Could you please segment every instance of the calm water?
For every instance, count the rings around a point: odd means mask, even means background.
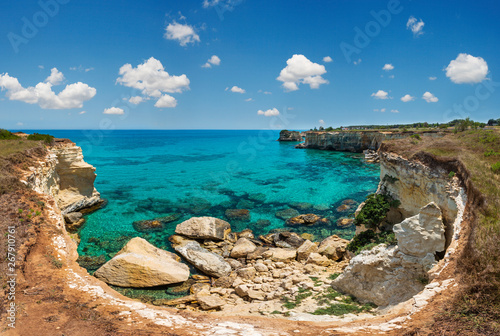
[[[336,209],[344,199],[353,199],[358,202],[363,201],[366,195],[375,191],[378,183],[379,165],[366,164],[360,154],[294,149],[295,143],[281,143],[276,141],[279,131],[244,131],[180,130],[176,131],[114,131],[110,132],[50,131],[54,136],[69,138],[83,148],[85,160],[97,168],[96,188],[109,202],[105,208],[87,216],[87,223],[81,231],[80,255],[103,256],[109,260],[131,237],[142,236],[160,248],[170,249],[168,238],[174,231],[176,224],[193,216],[211,216],[223,218],[226,209],[244,208],[250,210],[250,222],[229,221],[235,231],[249,227],[261,234],[285,226],[285,221],[275,216],[276,211],[287,209],[295,202],[306,202],[314,206],[299,213],[315,213],[330,219],[330,224],[321,227],[299,228],[294,231],[314,233],[316,241],[334,233],[350,239],[354,229],[339,229],[335,223],[338,218],[347,217],[354,212],[356,206],[341,214]],[[178,220],[170,222],[164,232],[146,233],[137,232],[131,224],[135,221],[160,217],[178,213]]]

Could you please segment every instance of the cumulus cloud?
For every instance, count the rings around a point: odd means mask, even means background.
[[[325,124],[324,120],[320,119],[319,122],[320,125],[324,125]]]
[[[376,99],[390,99],[389,95],[388,97],[388,92],[386,92],[382,90],[379,90],[375,93],[373,93],[370,95]]]
[[[233,86],[230,90],[232,92],[236,93],[240,93],[242,94],[246,92],[245,90],[237,86]]]
[[[386,71],[389,71],[394,69],[394,66],[391,64],[385,64],[383,68],[382,69]]]
[[[195,31],[193,27],[187,24],[178,23],[175,21],[167,25],[164,38],[171,40],[177,40],[181,46],[186,46],[191,43],[192,45],[196,42],[200,42],[200,37]]]
[[[415,100],[415,97],[412,96],[408,94],[404,95],[402,98],[401,96],[401,101],[405,102],[409,102]]]
[[[399,113],[399,110],[395,109],[391,109],[391,112],[394,113]]]
[[[434,103],[438,101],[439,99],[431,93],[429,92],[425,92],[422,97],[427,103]]]
[[[213,55],[203,66],[202,64],[202,67],[207,68],[211,68],[213,64],[214,65],[216,66],[220,65],[221,61],[219,57],[217,55]]]
[[[170,75],[164,68],[161,62],[152,57],[145,62],[133,68],[131,64],[126,64],[121,67],[119,71],[120,77],[117,78],[117,83],[129,87],[141,90],[142,94],[148,97],[158,98],[156,107],[173,107],[177,104],[172,102],[176,99],[164,93],[178,93],[189,89],[190,82],[185,74],[180,76]],[[131,97],[135,100],[138,101],[138,98]],[[159,100],[163,100],[159,103]]]
[[[252,98],[248,98],[244,100],[247,102],[250,102],[254,100]]]
[[[154,106],[160,108],[172,108],[176,107],[177,103],[176,99],[173,97],[167,94],[165,94],[160,97],[160,98],[155,104]]]
[[[328,63],[333,61],[333,60],[330,56],[326,56],[323,58],[323,62]]]
[[[437,79],[437,77],[432,76],[428,78],[430,79],[429,80],[433,81]]]
[[[49,83],[55,86],[61,84],[64,80],[65,78],[62,72],[59,72],[58,69],[54,67],[54,68],[51,69],[51,73],[45,80],[46,83]]]
[[[136,105],[137,105],[143,102],[144,100],[144,98],[140,96],[135,96],[131,97],[128,101],[133,104]]]
[[[120,108],[116,107],[110,107],[112,108],[108,108],[104,109],[104,110],[103,114],[118,115],[122,115],[124,114],[124,110]]]
[[[81,108],[84,102],[93,98],[96,93],[96,89],[91,87],[81,82],[67,85],[62,91],[57,94],[51,88],[56,85],[50,82],[59,83],[64,79],[63,73],[58,72],[55,68],[51,70],[51,75],[43,82],[38,83],[35,87],[24,88],[19,82],[17,78],[9,76],[8,73],[0,75],[0,88],[6,91],[6,97],[10,100],[22,101],[31,104],[37,104],[43,109],[64,109]]]
[[[486,75],[488,74],[488,66],[486,62],[483,58],[479,57],[475,57],[471,55],[463,53],[460,53],[455,60],[451,61],[445,70],[446,70],[446,76],[453,82],[458,84],[469,83],[478,83],[486,79]]]
[[[303,55],[294,54],[291,58],[287,60],[287,66],[281,70],[278,80],[283,82],[282,86],[284,87],[286,91],[295,91],[299,89],[298,86],[301,83],[309,85],[311,89],[317,89],[320,85],[330,83],[321,76],[326,73],[325,66],[312,62]]]
[[[278,116],[280,114],[278,109],[277,108],[273,108],[265,111],[261,110],[260,110],[256,113],[259,115],[263,115],[267,117],[276,116]]]
[[[418,21],[415,17],[411,16],[410,17],[408,20],[406,25],[407,29],[411,30],[415,38],[423,34],[423,28],[425,24],[422,20]]]

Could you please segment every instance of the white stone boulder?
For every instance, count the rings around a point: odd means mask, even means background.
[[[190,263],[205,274],[215,277],[220,277],[227,276],[231,271],[231,265],[225,261],[223,257],[208,250],[200,246],[199,242],[193,241],[186,241],[174,248],[179,253]]]
[[[179,257],[172,253],[157,248],[142,238],[137,237],[132,239],[110,260],[98,269],[94,274],[96,277],[109,284],[124,287],[148,287],[172,284],[186,281],[189,277],[189,267],[179,261]]]
[[[318,248],[318,253],[327,257],[332,260],[336,261],[341,259],[344,255],[346,251],[346,247],[349,243],[349,241],[341,238],[336,235],[332,235],[324,239],[320,244]]]
[[[177,225],[175,232],[177,234],[196,239],[205,239],[224,240],[227,234],[230,232],[231,228],[229,223],[223,220],[217,218],[211,217],[193,217]]]
[[[248,254],[256,250],[257,247],[253,242],[246,238],[240,238],[235,244],[232,250],[231,251],[230,256],[237,259],[246,257]]]

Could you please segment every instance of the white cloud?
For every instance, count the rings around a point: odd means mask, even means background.
[[[433,81],[437,79],[437,77],[432,76],[428,78],[430,79],[429,80]]]
[[[39,70],[40,69],[44,69],[44,65],[38,65]]]
[[[91,87],[86,84],[79,82],[67,85],[62,91],[57,94],[52,90],[53,84],[49,82],[42,82],[33,87],[24,88],[19,82],[17,78],[9,76],[8,73],[0,75],[0,88],[6,91],[6,97],[12,100],[22,101],[31,104],[37,104],[43,109],[64,109],[81,108],[84,102],[93,98],[96,93],[96,89]],[[46,79],[51,81],[58,82],[63,74],[58,72],[51,78],[52,74]]]
[[[88,72],[94,70],[94,68],[93,67],[87,68],[85,68],[81,65],[77,66],[79,67],[70,67],[69,69],[73,71],[86,72]]]
[[[248,98],[244,100],[247,102],[250,102],[254,100],[252,98]]]
[[[479,57],[475,57],[468,54],[462,53],[457,56],[457,58],[451,61],[445,70],[446,70],[446,76],[450,78],[451,81],[458,84],[469,83],[478,83],[486,79],[486,75],[488,74],[488,66],[486,62],[483,58]]]
[[[394,113],[399,113],[399,110],[395,109],[391,109],[391,112]]]
[[[422,97],[427,103],[434,103],[438,101],[439,99],[431,93],[429,92],[425,92]]]
[[[317,89],[322,84],[326,84],[329,82],[320,75],[326,74],[325,66],[312,62],[303,55],[294,54],[291,58],[287,60],[287,66],[281,70],[278,80],[283,82],[282,86],[284,87],[286,91],[294,91],[299,89],[298,86],[301,83],[308,84],[311,89]]]
[[[233,86],[230,90],[232,92],[236,93],[240,93],[242,94],[246,92],[245,90],[237,86]]]
[[[176,107],[177,103],[176,99],[173,97],[167,94],[165,94],[160,97],[160,98],[155,104],[154,106],[160,108],[172,108]]]
[[[423,34],[423,28],[425,24],[422,20],[418,21],[415,17],[411,16],[410,17],[407,22],[406,27],[411,30],[415,38]]]
[[[381,110],[380,108],[380,112],[386,112],[386,108],[382,108]]]
[[[212,65],[219,66],[221,62],[220,58],[216,55],[214,55],[203,65],[202,66],[202,67],[207,68],[211,68]]]
[[[131,97],[128,101],[133,104],[136,105],[137,105],[143,102],[144,100],[144,98],[140,96],[135,96]]]
[[[25,125],[21,122],[19,122],[15,125],[20,126],[22,126]]]
[[[259,115],[263,115],[267,117],[276,116],[278,116],[280,114],[278,109],[277,108],[273,108],[265,111],[261,110],[260,110],[256,113]]]
[[[46,78],[45,82],[48,83],[49,83],[55,86],[61,84],[64,80],[65,78],[62,72],[59,72],[57,68],[53,68],[52,67],[50,76]]]
[[[391,64],[385,64],[383,68],[382,69],[386,71],[389,71],[394,69],[394,66]]]
[[[356,61],[353,61],[353,64],[356,65],[360,64],[362,61],[360,58]]]
[[[78,113],[81,115],[87,113],[85,112],[87,111],[82,111]]]
[[[388,92],[386,92],[382,90],[379,90],[375,93],[373,93],[370,95],[376,99],[390,99],[389,95],[388,97]]]
[[[415,97],[412,96],[408,94],[404,95],[406,96],[401,97],[401,101],[405,102],[409,102],[415,100]]]
[[[121,67],[119,71],[120,77],[117,78],[117,82],[127,87],[131,87],[136,89],[141,90],[142,94],[146,96],[161,99],[163,101],[154,105],[158,107],[172,107],[172,101],[173,97],[167,98],[163,97],[164,93],[179,93],[185,90],[188,90],[190,82],[186,75],[177,76],[171,75],[165,71],[161,62],[152,57],[150,59],[134,68],[131,64],[126,64]]]
[[[217,6],[220,9],[226,11],[232,11],[236,5],[240,4],[243,0],[203,0],[203,6],[204,8],[208,8]]]
[[[323,58],[323,62],[328,63],[332,62],[333,60],[330,56],[326,56]]]
[[[394,75],[390,75],[390,76],[388,77],[392,79],[396,77]]]
[[[320,119],[319,122],[320,125],[324,125],[325,124],[324,120]]]
[[[194,44],[196,42],[200,42],[200,37],[195,31],[193,27],[187,24],[180,24],[175,21],[166,27],[166,31],[163,37],[170,40],[177,40],[181,46],[185,46],[190,43]]]
[[[122,115],[124,114],[124,110],[120,108],[114,107],[110,107],[112,108],[108,108],[104,109],[103,115],[104,114],[118,115]]]

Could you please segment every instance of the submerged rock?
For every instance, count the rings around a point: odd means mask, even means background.
[[[341,218],[337,220],[337,226],[338,226],[342,228],[347,228],[353,225],[354,223],[354,219],[352,218]]]
[[[186,236],[191,238],[200,239],[207,239],[224,240],[226,236],[230,231],[231,227],[229,223],[223,220],[217,218],[211,217],[193,217],[177,225],[175,233]]]
[[[251,220],[250,219],[250,214],[249,210],[245,209],[227,209],[225,212],[225,216],[230,220],[247,221]]]
[[[94,274],[96,277],[109,284],[124,287],[150,287],[164,285],[186,281],[189,277],[189,267],[183,264],[178,261],[179,257],[172,253],[159,249],[152,245],[142,238],[136,237],[131,240],[109,261],[97,270]]]
[[[95,270],[102,266],[102,265],[106,263],[106,259],[105,255],[94,256],[90,256],[82,255],[78,257],[77,261],[79,265],[87,269],[91,270]]]
[[[275,216],[284,220],[287,220],[293,217],[295,217],[299,215],[299,212],[296,210],[291,208],[287,208],[289,209],[280,210],[275,213]]]
[[[218,277],[227,276],[231,271],[231,265],[225,261],[223,257],[207,250],[201,247],[199,243],[195,241],[187,241],[177,246],[174,249],[179,253],[190,263],[202,272],[211,276]]]
[[[289,206],[298,210],[303,211],[307,210],[313,207],[314,206],[310,203],[304,202],[292,202],[294,203],[290,203]]]
[[[287,220],[286,224],[291,226],[302,225],[326,224],[329,222],[327,218],[323,218],[317,215],[313,214],[305,214],[294,217],[293,217]]]

